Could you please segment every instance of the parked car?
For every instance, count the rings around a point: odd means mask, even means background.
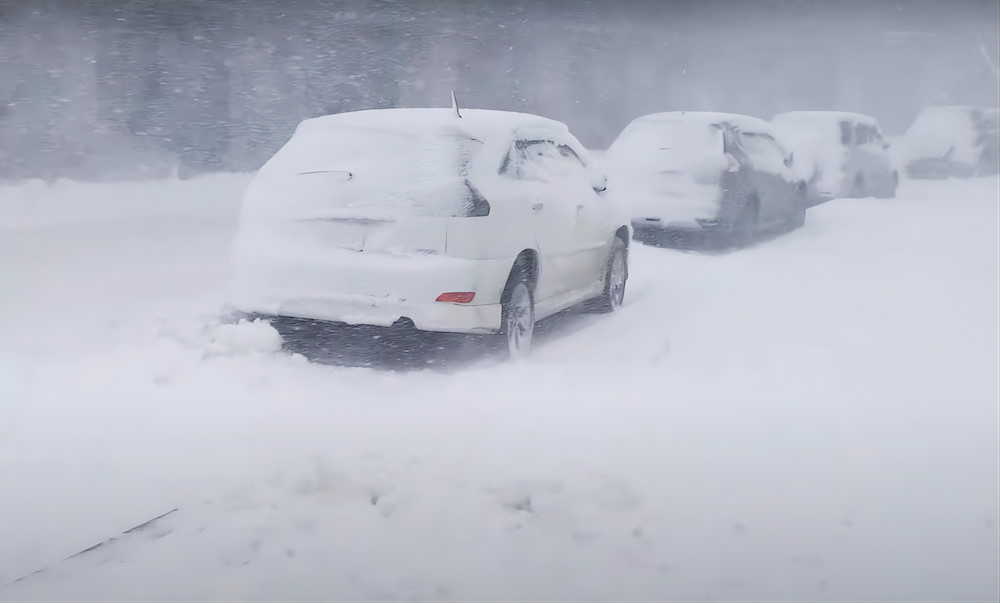
[[[676,111],[643,116],[631,122],[607,150],[608,193],[630,210],[636,239],[649,243],[685,247],[700,247],[746,241],[766,231],[785,230],[801,226],[805,219],[805,183],[794,176],[791,157],[776,138],[767,122],[748,116],[721,113]]]
[[[295,317],[365,325],[411,325],[425,331],[503,334],[512,356],[527,352],[536,320],[585,301],[604,311],[613,311],[622,304],[628,271],[629,226],[626,213],[602,195],[604,177],[589,169],[587,152],[562,123],[529,114],[483,110],[389,109],[338,114],[302,121],[287,144],[257,172],[246,192],[234,249],[233,307],[249,315],[269,317]]]
[[[899,179],[889,152],[890,145],[884,138],[878,123],[873,117],[856,113],[825,111],[795,111],[775,115],[771,122],[777,132],[789,146],[798,164],[799,174],[807,180],[809,196],[813,203],[844,197],[867,197],[894,198]]]
[[[1000,173],[1000,110],[993,108],[949,106],[932,106],[922,111],[900,140],[900,159],[908,176],[912,178],[934,178],[983,176]]]

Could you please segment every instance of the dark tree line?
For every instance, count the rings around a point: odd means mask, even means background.
[[[774,112],[801,107],[865,111],[877,115],[889,131],[901,129],[929,101],[997,105],[997,80],[981,50],[997,55],[997,2],[825,2],[821,0],[699,1],[621,1],[301,0],[0,0],[0,179],[63,177],[97,179],[255,169],[279,147],[302,118],[351,110],[404,106],[446,106],[452,89],[465,106],[527,111],[562,119],[587,146],[605,147],[629,120],[644,113],[681,108],[742,112],[769,118]]]

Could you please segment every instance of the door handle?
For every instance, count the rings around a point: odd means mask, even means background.
[[[578,204],[576,208],[576,210],[578,214],[583,212],[584,208],[584,205],[582,204]]]
[[[540,203],[536,203],[532,206],[532,210],[536,212],[541,211],[543,208],[543,203],[539,202]]]

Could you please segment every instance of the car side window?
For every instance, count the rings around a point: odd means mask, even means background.
[[[584,164],[577,154],[567,145],[559,145],[549,140],[516,140],[512,148],[505,156],[498,171],[499,175],[510,179],[543,182],[550,182],[574,173],[585,173]]]
[[[583,162],[573,149],[567,145],[562,144],[557,146],[561,156],[566,158],[575,166],[577,163],[581,167],[585,167]]]
[[[872,142],[872,134],[871,129],[868,125],[861,123],[857,123],[855,130],[855,144],[860,146]]]
[[[589,183],[590,179],[589,173],[585,163],[569,145],[561,144],[557,146],[560,157],[558,164],[558,172],[562,177],[579,178]]]
[[[841,144],[847,146],[852,144],[852,130],[851,123],[847,121],[840,121],[841,139]]]
[[[762,169],[773,172],[780,172],[787,155],[779,143],[769,134],[757,132],[742,132],[743,147],[754,161],[754,165]]]
[[[544,140],[516,140],[513,146],[505,156],[498,171],[499,175],[516,180],[536,180],[537,164],[545,162],[545,157],[552,143]]]
[[[731,156],[738,166],[743,166],[749,163],[746,151],[742,143],[741,138],[737,132],[732,128],[720,126],[715,126],[722,130],[723,134],[723,150],[724,154]]]

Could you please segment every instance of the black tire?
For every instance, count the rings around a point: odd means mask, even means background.
[[[601,295],[596,301],[594,307],[597,312],[608,313],[613,312],[621,306],[623,301],[628,274],[627,259],[627,247],[620,237],[615,237],[612,248],[606,263],[604,283],[604,288]]]
[[[504,356],[513,359],[524,357],[529,353],[535,325],[535,319],[533,295],[530,278],[520,273],[512,273],[501,304],[502,310],[501,334],[504,344]]]

